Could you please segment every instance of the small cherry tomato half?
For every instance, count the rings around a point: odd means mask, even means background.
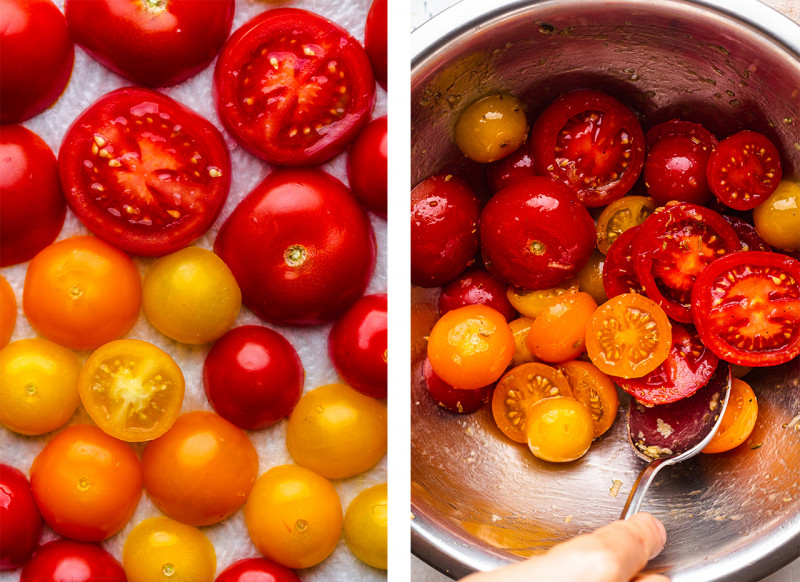
[[[58,155],[60,177],[67,203],[81,221],[91,232],[122,250],[135,255],[161,256],[184,247],[202,235],[213,223],[227,198],[231,179],[229,151],[219,130],[201,116],[162,93],[129,86],[106,94],[82,113],[68,130]]]
[[[656,205],[652,198],[641,196],[626,196],[611,203],[605,208],[598,219],[596,228],[597,238],[597,247],[603,254],[607,254],[612,244],[626,231],[643,223],[656,209]]]
[[[258,478],[245,506],[245,518],[250,537],[258,551],[268,558],[292,569],[306,568],[319,564],[333,552],[341,536],[343,524],[343,513],[339,497],[331,482],[308,469],[294,465],[280,465],[270,469]]]
[[[672,343],[672,326],[666,314],[654,301],[636,293],[627,293],[612,298],[597,309],[587,325],[586,338],[586,346],[589,357],[594,365],[606,374],[627,378],[642,377],[657,368],[668,356]]]
[[[492,411],[494,419],[501,432],[514,441],[521,443],[526,442],[526,415],[531,405],[543,399],[562,396],[571,397],[573,392],[565,375],[557,369],[542,363],[527,363],[510,370],[498,382],[492,397]]]
[[[82,368],[78,382],[78,388],[81,400],[90,417],[107,434],[124,441],[137,442],[155,439],[163,434],[173,425],[181,410],[185,389],[185,380],[180,368],[170,355],[149,342],[133,339],[124,339],[107,343],[92,353]]]
[[[17,306],[15,294],[11,286],[5,278],[0,274],[0,349],[4,348],[12,337],[16,323],[17,313]]]
[[[294,8],[280,8],[262,12],[236,30],[224,46],[216,65],[214,80],[214,90],[218,113],[224,126],[236,140],[255,155],[275,165],[314,165],[324,162],[344,150],[369,121],[375,99],[375,82],[368,56],[358,41],[336,24],[314,13]]]
[[[485,305],[494,309],[501,313],[507,321],[511,321],[516,316],[517,312],[510,302],[506,294],[508,288],[507,284],[481,267],[473,267],[464,272],[457,278],[443,287],[439,297],[439,311],[442,316],[451,310],[469,305]]]
[[[735,364],[754,367],[776,365],[787,362],[800,354],[800,262],[783,254],[754,251],[741,251],[724,256],[710,264],[698,278],[692,291],[692,316],[703,343],[721,359]]]
[[[606,256],[598,250],[594,250],[589,260],[579,272],[577,276],[579,283],[579,290],[589,293],[598,305],[603,303],[608,300],[603,284],[603,275]]]
[[[751,387],[746,382],[734,377],[731,386],[731,390],[725,412],[718,428],[717,432],[709,443],[701,452],[706,453],[717,453],[729,451],[745,442],[752,432],[756,423],[758,412],[757,399]]]
[[[445,382],[435,374],[427,357],[423,367],[423,377],[428,393],[437,405],[451,412],[459,414],[470,414],[480,409],[487,403],[492,385],[469,390],[455,388]]]
[[[38,549],[31,560],[24,565],[20,577],[20,582],[128,582],[123,568],[115,558],[98,544],[64,539],[59,539],[46,543]]]
[[[365,471],[379,462],[387,450],[387,409],[382,402],[364,395],[343,384],[330,384],[312,390],[303,395],[290,416],[286,436],[286,445],[296,463],[328,479],[342,479]]]
[[[214,246],[215,251],[228,265],[241,288],[243,303],[262,319],[282,325],[303,326],[316,325],[336,319],[364,293],[373,272],[377,252],[374,234],[367,215],[344,185],[334,177],[315,169],[288,169],[273,172],[244,199],[221,227]]]
[[[603,267],[603,287],[608,298],[612,298],[619,295],[632,292],[644,294],[644,288],[638,280],[635,269],[635,261],[632,249],[633,242],[640,227],[633,227],[622,233],[609,248]]]
[[[572,397],[585,405],[591,413],[594,426],[594,437],[598,437],[605,433],[612,425],[616,417],[619,406],[619,399],[615,385],[611,378],[602,372],[595,366],[588,362],[575,360],[567,362],[558,365],[558,370],[568,379],[572,392]]]
[[[236,327],[217,340],[209,351],[203,366],[203,385],[208,400],[218,414],[238,427],[249,430],[259,430],[273,425],[290,413],[301,397],[305,373],[300,358],[292,344],[279,333],[266,327],[252,325]]]
[[[525,363],[535,362],[540,361],[530,351],[527,345],[527,339],[533,319],[526,317],[521,317],[509,322],[509,326],[514,335],[515,347],[515,352],[509,367],[516,367]]]
[[[138,458],[129,445],[108,435],[95,426],[77,424],[68,427],[47,443],[33,462],[31,469],[31,485],[36,502],[46,523],[59,535],[81,541],[101,541],[118,532],[130,519],[138,504],[142,489],[142,468]]]
[[[690,326],[672,323],[672,346],[668,356],[656,369],[642,377],[626,379],[617,377],[611,377],[618,386],[631,395],[638,401],[648,406],[653,405],[667,404],[692,395],[699,389],[707,384],[716,370],[719,358],[702,343],[696,331]]]
[[[527,336],[526,344],[532,354],[543,361],[559,363],[575,359],[585,351],[585,343],[586,327],[598,305],[587,292],[574,292],[554,298],[534,320]]]
[[[594,432],[592,415],[587,406],[572,398],[557,397],[539,400],[530,406],[526,413],[525,434],[528,447],[536,457],[549,462],[570,462],[582,457],[588,450],[593,439]]]
[[[49,107],[60,97],[69,81],[74,61],[74,45],[63,14],[51,0],[4,0],[2,13],[0,17],[0,52],[5,56],[0,62],[0,124],[19,123],[40,113]]]
[[[65,14],[73,39],[95,59],[111,70],[140,85],[159,87],[177,84],[195,75],[208,66],[219,51],[230,33],[234,14],[234,0],[205,0],[199,3],[188,0],[162,0],[135,2],[124,0],[67,0],[64,5]]]
[[[387,396],[388,333],[387,294],[376,294],[361,297],[333,324],[328,341],[328,350],[332,362],[343,381],[363,394],[376,398],[383,398]]]
[[[14,432],[26,435],[41,435],[61,427],[70,419],[80,403],[78,392],[78,379],[81,369],[81,362],[75,353],[68,349],[42,338],[30,338],[13,342],[0,351],[0,422]]]
[[[57,242],[45,248],[30,263],[26,273],[23,294],[23,309],[28,320],[37,332],[57,343],[76,350],[94,349],[125,334],[135,323],[139,315],[141,304],[141,279],[138,269],[126,254],[98,238],[87,236],[75,236]]]
[[[373,0],[367,15],[365,26],[365,46],[376,80],[384,89],[388,88],[387,40],[388,28],[388,0]]]
[[[595,225],[587,210],[580,202],[571,187],[544,177],[533,177],[507,187],[490,199],[480,215],[480,239],[483,253],[488,257],[496,271],[513,285],[527,289],[547,289],[574,277],[588,260],[595,247]]]
[[[800,183],[783,180],[769,198],[768,198],[753,210],[753,222],[758,235],[769,244],[781,250],[792,252],[800,251],[800,207]],[[748,250],[763,250],[752,248]]]
[[[441,286],[453,280],[475,261],[475,256],[478,250],[478,222],[481,212],[479,199],[466,181],[455,176],[442,174],[429,177],[418,184],[411,192],[411,280],[413,284],[425,287]]]
[[[197,345],[212,342],[229,330],[238,316],[241,304],[241,291],[232,273],[225,263],[213,252],[197,247],[187,247],[159,259],[151,265],[144,278],[142,288],[143,310],[150,323],[163,334],[181,343]]]
[[[531,290],[513,286],[509,286],[506,293],[507,298],[513,307],[519,312],[525,316],[531,318],[536,318],[554,298],[559,297],[566,294],[578,292],[580,283],[577,278],[573,278],[548,289]]]
[[[709,157],[707,168],[707,178],[711,190],[720,202],[737,210],[748,210],[756,207],[773,193],[781,181],[782,171],[779,152],[772,142],[764,135],[753,131],[742,131],[725,139],[717,145]]]
[[[182,414],[164,435],[149,443],[142,457],[142,466],[144,485],[151,499],[166,515],[188,525],[203,526],[218,523],[231,515],[244,504],[258,474],[258,459],[256,451],[246,434],[240,429],[217,414],[205,411],[196,411]]]
[[[492,308],[482,305],[471,305],[449,311],[437,321],[429,335],[427,354],[434,372],[444,381],[456,388],[465,389],[474,389],[486,386],[496,381],[503,373],[513,357],[515,349],[514,336],[504,316]]]
[[[176,582],[213,582],[216,569],[216,553],[212,544],[205,534],[196,528],[165,517],[154,517],[142,521],[133,528],[126,539],[122,551],[122,562],[128,582],[151,582],[155,580],[168,580]]]
[[[350,147],[347,158],[347,174],[350,187],[357,199],[369,210],[386,220],[387,214],[388,166],[388,116],[382,116],[371,121],[355,140]]]
[[[564,94],[548,106],[537,119],[531,132],[532,148],[537,174],[550,177],[574,188],[583,204],[588,207],[603,206],[625,195],[635,183],[642,169],[645,156],[645,142],[641,127],[635,115],[623,104],[609,95],[594,90],[579,90]]]
[[[525,141],[529,129],[523,105],[517,98],[508,94],[496,94],[483,97],[466,107],[460,114],[454,129],[454,139],[457,146],[465,156],[474,161],[482,163],[494,162],[514,153]]]
[[[34,499],[28,479],[20,470],[5,464],[0,464],[0,521],[4,525],[0,530],[0,571],[15,569],[26,563],[38,546],[42,527],[42,519]]]
[[[301,582],[299,576],[292,570],[274,561],[263,558],[247,558],[238,561],[229,566],[217,576],[215,582]]]
[[[388,491],[387,484],[383,483],[369,488],[360,492],[349,505],[345,513],[343,528],[346,543],[355,556],[363,562],[375,568],[387,570],[388,506]]]
[[[60,186],[56,158],[49,146],[37,135],[24,127],[2,125],[0,129],[0,268],[29,260],[55,240],[63,226],[66,213],[66,205]]]

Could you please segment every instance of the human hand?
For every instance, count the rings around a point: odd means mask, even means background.
[[[646,513],[637,513],[626,521],[617,521],[602,527],[592,533],[582,535],[557,545],[544,554],[489,572],[476,573],[464,578],[462,582],[628,582],[669,582],[667,577],[655,574],[638,575],[649,560],[661,552],[666,542],[666,532],[660,521]]]

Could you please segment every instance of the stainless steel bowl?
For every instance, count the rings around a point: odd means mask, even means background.
[[[645,128],[674,117],[700,122],[721,138],[746,127],[767,134],[780,149],[785,176],[800,178],[800,27],[755,0],[737,0],[735,15],[722,0],[545,0],[536,2],[463,0],[412,33],[412,182],[444,169],[468,177],[481,175],[482,169],[466,161],[452,144],[452,126],[460,110],[483,93],[509,91],[528,103],[530,119],[562,92],[581,87],[599,88],[613,94],[638,113]],[[436,318],[436,291],[412,290],[412,549],[417,556],[453,577],[491,568],[546,550],[554,544],[617,519],[642,463],[628,449],[622,412],[613,429],[595,443],[583,459],[560,467],[541,462],[499,433],[487,408],[469,416],[451,415],[433,404],[420,381],[426,335]],[[670,536],[667,548],[649,567],[669,574],[674,582],[748,581],[760,579],[800,556],[800,363],[796,360],[782,367],[753,371],[747,378],[758,395],[760,411],[756,429],[746,444],[729,453],[700,456],[659,476],[643,508],[663,520]]]

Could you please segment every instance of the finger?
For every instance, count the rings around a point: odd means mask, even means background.
[[[634,578],[631,582],[670,582],[669,578],[665,576],[657,574],[643,574]]]

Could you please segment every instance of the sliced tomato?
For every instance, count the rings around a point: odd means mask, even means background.
[[[246,23],[232,35],[222,50],[215,70],[214,85],[217,107],[223,126],[249,151],[271,163],[281,165],[312,165],[321,163],[342,152],[368,122],[375,102],[375,81],[367,54],[357,40],[336,24],[311,12],[292,8],[281,8],[263,12]]]
[[[637,278],[634,265],[634,256],[632,250],[632,244],[640,227],[636,226],[625,231],[619,235],[609,249],[603,267],[603,286],[608,298],[630,292],[644,293],[644,288]]]
[[[148,256],[162,256],[186,246],[204,233],[216,219],[228,195],[231,178],[230,157],[221,133],[207,120],[165,95],[151,90],[129,87],[106,94],[81,114],[68,131],[60,149],[58,159],[60,177],[67,203],[91,232],[118,248],[132,254]]]
[[[591,413],[593,421],[594,437],[598,437],[605,433],[612,425],[616,417],[619,406],[619,398],[613,380],[591,363],[577,360],[573,360],[558,365],[558,369],[566,376],[572,390],[573,397],[587,406]]]
[[[607,254],[614,241],[624,232],[643,223],[656,209],[656,205],[652,198],[641,196],[626,196],[615,201],[608,205],[599,216],[596,227],[597,237],[597,247],[603,254]]]
[[[563,373],[552,367],[538,362],[524,364],[508,371],[498,382],[492,397],[492,412],[498,427],[505,435],[516,442],[522,443],[526,442],[525,417],[528,407],[542,399],[561,396],[572,396],[570,385]]]
[[[800,262],[783,254],[754,251],[742,251],[724,256],[707,267],[697,279],[691,297],[693,319],[703,342],[720,358],[732,363],[752,367],[776,365],[787,362],[800,354]]]
[[[738,250],[740,246],[739,239],[732,227],[718,214],[710,209],[687,203],[673,203],[650,216],[641,227],[632,244],[635,272],[648,297],[658,303],[671,318],[684,323],[691,323],[690,301],[692,289],[696,278],[707,265],[724,254]]]
[[[709,157],[707,168],[707,179],[712,192],[723,204],[738,210],[746,210],[754,208],[769,197],[777,188],[782,176],[782,169],[778,150],[766,136],[752,131],[742,131],[727,138],[718,144]]]
[[[647,405],[665,404],[679,400],[693,394],[708,382],[716,369],[719,359],[712,351],[705,347],[693,327],[679,324],[672,324],[672,346],[666,359],[654,370],[643,377],[627,379],[618,377],[612,377],[615,383],[638,401]]]
[[[602,92],[590,90],[578,90],[563,95],[550,104],[538,118],[532,130],[532,152],[537,174],[547,176],[572,186],[587,207],[603,206],[625,195],[633,186],[641,172],[645,156],[645,142],[641,127],[634,113],[616,99]]]

